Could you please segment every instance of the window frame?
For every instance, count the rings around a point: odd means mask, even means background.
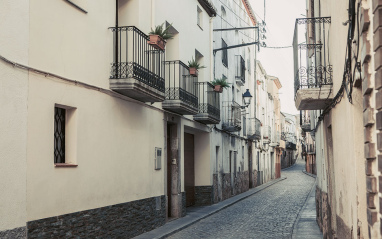
[[[77,114],[76,110],[77,108],[69,106],[58,104],[54,104],[54,126],[53,133],[54,143],[53,154],[54,158],[53,162],[55,167],[76,167],[79,165],[76,163],[77,155]],[[61,150],[63,150],[62,154],[64,155],[62,160],[57,160],[56,155],[56,147],[58,147],[56,144],[56,136],[57,130],[56,132],[58,126],[56,120],[56,115],[59,108],[61,112],[64,112],[63,119],[61,117],[61,122],[64,125],[61,125],[61,131],[64,131],[61,140],[60,144],[64,145]]]
[[[197,7],[197,24],[200,29],[203,30],[203,26],[202,28],[203,22],[203,14],[202,16],[203,12],[202,10],[198,5]]]
[[[225,49],[223,50],[222,51],[222,63],[224,66],[228,68],[228,51],[229,50]],[[223,48],[228,46],[226,42],[225,42],[223,38],[222,39],[222,48]]]

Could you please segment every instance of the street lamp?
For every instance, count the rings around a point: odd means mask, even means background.
[[[252,96],[249,91],[249,89],[246,89],[246,92],[241,96],[243,97],[245,106],[242,106],[242,108],[247,107],[250,105]]]

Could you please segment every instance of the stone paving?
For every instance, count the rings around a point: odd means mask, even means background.
[[[271,186],[243,200],[200,221],[168,237],[173,239],[182,238],[188,238],[192,239],[199,238],[292,238],[293,227],[301,209],[304,205],[312,187],[315,182],[315,179],[303,173],[304,165],[304,161],[297,161],[296,165],[286,170],[282,171],[282,177],[287,177],[287,179]]]

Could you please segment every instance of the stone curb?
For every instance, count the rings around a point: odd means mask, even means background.
[[[316,179],[311,189],[307,195],[303,206],[301,207],[297,217],[294,223],[293,228],[292,235],[292,239],[295,239],[296,237],[297,227],[299,219],[300,220],[302,212],[306,205],[310,195],[312,192],[316,187],[316,181],[317,181]]]
[[[318,177],[317,176],[313,174],[306,172],[306,170],[302,170],[302,172],[309,176],[313,177],[314,178]]]
[[[277,183],[286,179],[286,177],[281,177],[283,178],[276,179],[251,189],[246,192],[240,194],[213,205],[209,206],[202,207],[201,206],[199,210],[186,215],[186,216],[173,221],[167,223],[161,227],[157,228],[153,230],[140,235],[134,238],[138,239],[165,238],[196,223],[201,220],[214,214],[222,210],[263,190]]]

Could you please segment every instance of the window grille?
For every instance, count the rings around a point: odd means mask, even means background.
[[[55,107],[54,126],[54,163],[65,163],[65,130],[66,110],[62,108]]]

